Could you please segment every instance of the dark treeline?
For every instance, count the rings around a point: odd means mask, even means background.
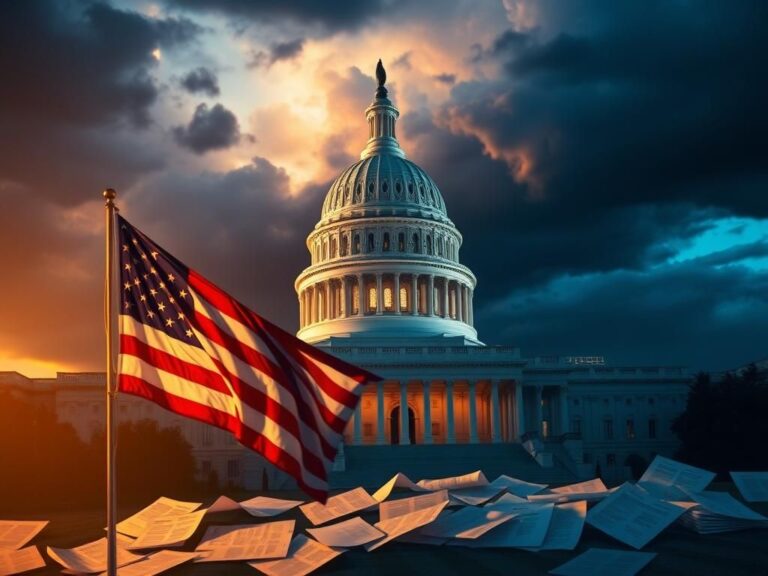
[[[60,509],[75,506],[96,507],[104,504],[106,485],[106,451],[104,434],[97,435],[89,442],[81,441],[72,426],[58,422],[52,411],[44,406],[34,405],[5,392],[0,392],[0,511],[48,509]],[[154,421],[143,421],[121,424],[118,431],[117,463],[118,467],[118,498],[121,506],[152,501],[161,494],[181,498],[199,495],[203,488],[195,482],[195,463],[190,447],[178,429],[160,429]]]
[[[752,365],[744,370],[728,374],[715,381],[708,374],[700,373],[690,387],[686,411],[673,421],[672,428],[682,442],[677,456],[680,460],[718,473],[721,480],[728,480],[729,471],[768,471],[768,450],[765,443],[768,438],[768,374]]]

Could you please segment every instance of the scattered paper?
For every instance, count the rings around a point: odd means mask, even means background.
[[[452,501],[462,505],[479,506],[487,502],[506,490],[503,486],[494,486],[490,484],[486,486],[480,486],[450,491],[449,495]]]
[[[295,520],[285,520],[256,525],[210,526],[207,530],[196,550],[201,555],[195,562],[212,562],[285,558],[288,552],[295,525]]]
[[[731,472],[730,474],[742,497],[748,502],[768,502],[768,472]]]
[[[224,495],[220,495],[206,510],[206,514],[234,511],[240,510],[241,508],[240,504],[234,500]]]
[[[117,572],[117,576],[152,576],[159,574],[172,568],[192,560],[197,557],[197,553],[193,552],[182,552],[178,551],[162,550],[151,555],[140,561],[118,568]],[[108,576],[107,572],[103,572],[100,576]]]
[[[475,540],[454,540],[448,544],[465,545],[471,547],[507,547],[536,548],[541,546],[545,539],[554,509],[554,505],[550,503],[537,505],[529,504],[522,504],[514,508],[507,506],[509,510],[518,510],[514,518],[502,524]]]
[[[487,486],[489,483],[482,471],[479,470],[474,472],[460,476],[449,477],[438,479],[425,479],[421,480],[416,484],[421,488],[432,491],[440,490],[444,489],[453,490],[478,486]]]
[[[48,556],[65,568],[76,573],[92,574],[107,571],[107,537],[102,539],[70,549],[51,547],[46,548]],[[145,555],[131,553],[118,545],[117,550],[117,567],[123,566],[141,560]]]
[[[330,497],[325,505],[316,502],[312,502],[299,507],[302,512],[313,525],[320,525],[341,517],[368,509],[368,508],[377,506],[379,502],[371,497],[361,486],[350,491]]]
[[[117,524],[117,531],[123,534],[130,536],[137,537],[145,531],[149,523],[154,520],[161,517],[185,514],[195,511],[203,504],[199,503],[184,502],[162,497],[137,513]]]
[[[596,478],[591,480],[555,488],[551,488],[551,492],[559,494],[580,493],[588,493],[603,492],[607,491],[607,488],[601,479]]]
[[[608,489],[600,479],[594,479],[592,480],[551,489],[551,490],[526,496],[530,501],[537,502],[567,503],[570,502],[585,501],[592,502],[601,500],[609,495],[613,491]]]
[[[273,498],[263,496],[259,496],[239,503],[239,506],[252,516],[257,517],[274,517],[304,503],[300,500],[288,500]]]
[[[0,520],[0,550],[15,550],[20,548],[33,539],[48,523],[48,521],[22,521]]]
[[[483,508],[467,507],[440,518],[423,528],[419,534],[433,537],[442,538],[476,539],[492,529],[512,519],[516,515],[510,511],[489,509]]]
[[[728,532],[763,527],[768,527],[768,518],[749,508],[725,492],[704,491],[697,493],[689,493],[693,501],[679,520],[682,525],[700,534],[708,534]]]
[[[45,561],[35,545],[29,547],[18,549],[4,549],[0,550],[0,576],[4,576],[22,573],[44,567]]]
[[[434,521],[445,507],[448,503],[447,500],[431,507],[377,522],[375,527],[386,533],[386,537],[365,546],[366,550],[370,552],[399,537],[412,531],[422,527]]]
[[[332,525],[320,528],[308,529],[306,531],[319,542],[328,546],[345,548],[363,545],[385,537],[385,533],[372,526],[359,517],[354,518]]]
[[[550,571],[549,574],[560,576],[634,576],[656,557],[656,553],[633,552],[611,549],[591,548],[582,554],[562,565]]]
[[[427,490],[411,481],[406,475],[398,472],[398,473],[382,486],[373,494],[373,498],[380,502],[382,502],[387,499],[395,488],[404,488],[409,490],[422,492]]]
[[[580,539],[587,513],[587,501],[579,501],[555,506],[545,538],[541,545],[536,548],[529,548],[533,551],[548,550],[574,550]]]
[[[342,551],[336,550],[313,540],[302,534],[298,534],[291,542],[288,553],[286,558],[275,561],[250,562],[249,565],[269,576],[305,576],[340,555]]]
[[[525,497],[531,494],[535,494],[545,489],[549,485],[531,483],[504,475],[501,475],[489,485],[500,487],[502,488],[511,494],[521,497]]]
[[[600,530],[622,542],[637,549],[641,549],[684,512],[683,508],[658,499],[638,486],[626,483],[590,510],[587,516],[587,522]]]
[[[383,502],[379,505],[379,516],[380,520],[387,520],[392,518],[432,507],[443,502],[448,502],[448,493],[445,489],[441,491],[405,498]]]
[[[688,492],[699,492],[704,490],[715,477],[714,473],[669,459],[661,456],[656,456],[637,484],[657,497],[666,500],[685,500]]]
[[[206,513],[205,509],[194,512],[178,515],[164,516],[151,521],[147,527],[128,548],[130,550],[180,546],[194,534]]]

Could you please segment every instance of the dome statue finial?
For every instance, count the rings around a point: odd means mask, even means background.
[[[379,59],[376,68],[376,76],[378,83],[378,87],[376,91],[376,98],[386,98],[388,93],[388,92],[384,85],[386,81],[386,72],[382,63],[381,59]]]

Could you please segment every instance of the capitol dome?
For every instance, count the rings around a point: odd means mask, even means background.
[[[395,127],[400,113],[387,96],[385,71],[380,61],[376,70],[378,82],[374,100],[365,112],[369,130],[369,138],[359,161],[345,169],[331,185],[323,204],[320,220],[306,239],[312,264],[300,274],[295,284],[300,306],[300,338],[314,344],[333,344],[332,339],[351,338],[378,339],[424,337],[458,337],[468,344],[480,344],[473,323],[472,295],[477,281],[471,271],[458,261],[462,237],[448,216],[444,200],[435,182],[422,168],[407,159],[396,138]]]

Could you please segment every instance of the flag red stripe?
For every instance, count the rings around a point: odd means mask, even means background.
[[[119,389],[123,392],[143,397],[173,412],[217,427],[231,432],[242,444],[258,452],[277,467],[294,477],[302,490],[321,502],[325,503],[328,491],[323,491],[309,485],[302,479],[302,469],[298,461],[291,455],[262,435],[246,426],[242,421],[226,413],[184,398],[170,394],[137,377],[121,374],[118,378]]]

